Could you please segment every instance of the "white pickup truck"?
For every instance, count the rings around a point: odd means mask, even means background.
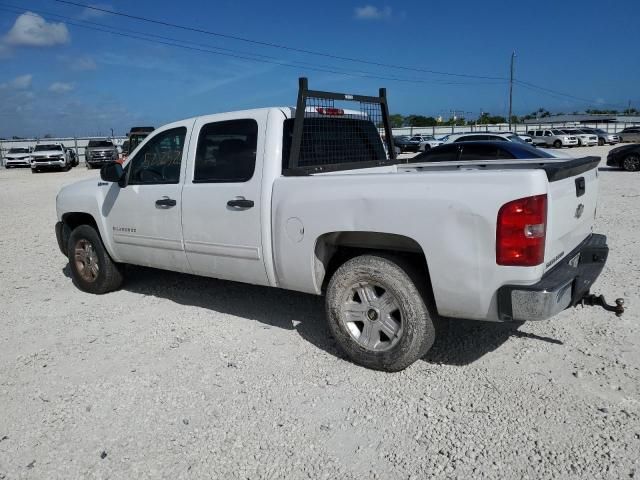
[[[476,161],[421,164],[401,163],[385,153],[376,125],[387,122],[386,96],[370,97],[308,90],[302,78],[297,107],[269,108],[208,115],[172,123],[157,129],[135,149],[124,164],[113,163],[102,167],[100,179],[89,179],[63,188],[58,194],[56,234],[61,251],[68,257],[73,281],[82,290],[99,295],[120,288],[125,263],[325,295],[328,324],[339,345],[354,362],[372,368],[397,372],[425,355],[435,341],[434,319],[442,317],[498,321],[544,320],[587,299],[620,313],[623,306],[611,307],[587,294],[605,264],[608,252],[605,236],[592,233],[598,189],[598,158]],[[353,112],[332,106],[339,100],[361,102],[359,111]],[[394,152],[392,135],[386,135],[388,151]]]

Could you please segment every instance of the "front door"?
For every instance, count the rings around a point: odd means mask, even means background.
[[[118,261],[128,263],[185,272],[190,272],[182,242],[181,219],[181,176],[184,176],[186,152],[185,144],[187,129],[187,124],[156,132],[126,165],[128,184],[124,189],[115,184],[111,185],[103,203],[103,212]]]
[[[198,119],[194,127],[189,154],[189,168],[183,191],[183,235],[186,254],[193,272],[197,274],[263,285],[268,285],[262,250],[261,233],[261,197],[262,153],[264,149],[264,131],[259,131],[259,125],[266,126],[267,114],[265,110],[249,118],[232,118],[222,121],[204,118]]]

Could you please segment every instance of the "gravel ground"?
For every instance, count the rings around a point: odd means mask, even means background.
[[[79,167],[70,172],[33,175],[27,170],[0,170],[0,480],[19,478],[221,478],[449,478],[622,479],[640,475],[640,424],[638,314],[640,283],[640,175],[601,168],[601,193],[596,230],[609,236],[610,259],[594,289],[611,300],[625,295],[629,311],[620,319],[597,308],[568,310],[551,321],[515,326],[451,321],[426,358],[401,373],[389,374],[363,369],[341,358],[325,328],[322,299],[307,295],[133,267],[123,290],[104,296],[85,295],[71,284],[65,259],[58,250],[53,230],[55,219],[54,197],[61,185],[99,174]],[[564,150],[574,155],[585,153],[605,156],[610,147]]]

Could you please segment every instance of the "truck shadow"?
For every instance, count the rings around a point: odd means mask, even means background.
[[[470,364],[487,354],[495,350],[512,337],[542,341],[553,344],[562,345],[563,341],[517,330],[524,324],[519,322],[507,323],[499,323],[457,319],[441,319],[437,325],[437,336],[434,344],[423,360],[430,363],[462,366]]]
[[[182,305],[202,308],[213,312],[231,315],[257,321],[266,326],[296,331],[301,337],[318,348],[336,357],[348,360],[337,347],[326,324],[323,297],[291,291],[251,285],[148,268],[127,266],[125,283],[122,289],[133,293],[165,299]],[[430,363],[462,366],[470,364],[499,347],[511,337],[528,338],[561,344],[561,341],[518,331],[519,324],[503,324],[454,319],[440,321],[435,345],[423,359]],[[62,271],[70,279],[68,264]]]

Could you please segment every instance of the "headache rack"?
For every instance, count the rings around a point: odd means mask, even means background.
[[[395,164],[396,159],[385,88],[379,88],[379,96],[370,96],[309,90],[307,78],[301,77],[299,81],[299,89],[294,119],[285,120],[283,155],[283,175],[306,175],[317,173]],[[386,152],[382,143],[386,144]]]

